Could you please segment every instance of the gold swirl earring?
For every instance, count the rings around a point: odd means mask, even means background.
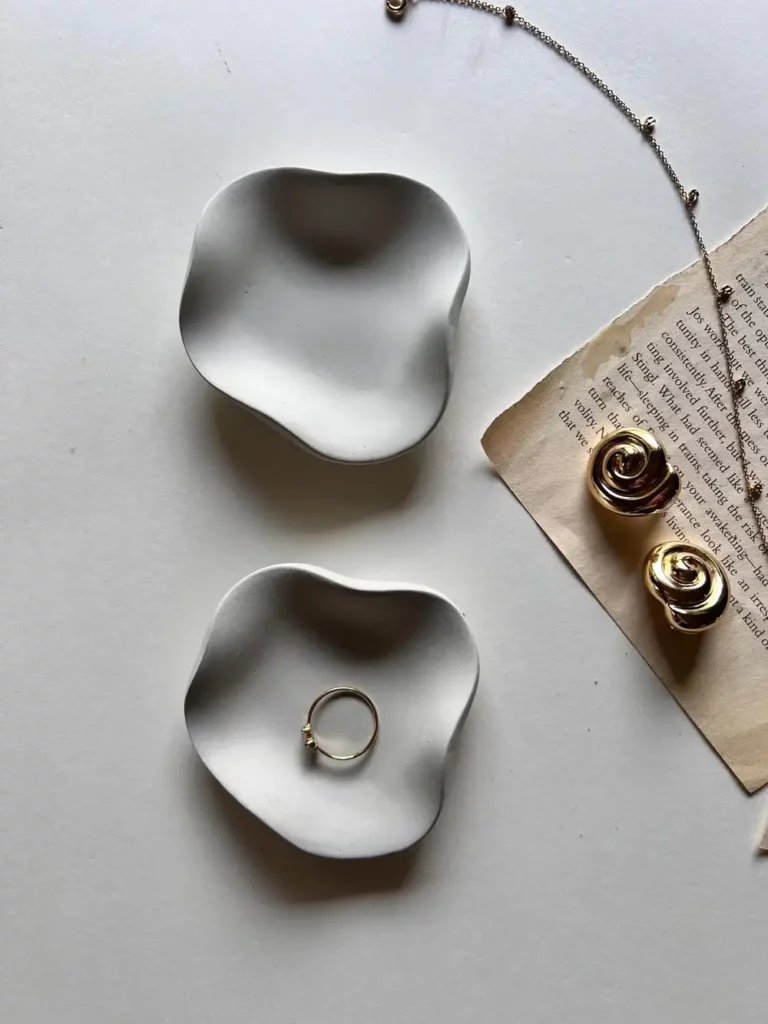
[[[725,570],[714,557],[702,549],[683,542],[672,542],[658,545],[646,556],[644,574],[646,586],[652,595],[663,604],[667,620],[674,629],[689,634],[702,632],[714,626],[728,608],[730,591]]]
[[[634,517],[650,515],[660,512],[676,499],[680,490],[680,479],[669,462],[663,447],[650,431],[634,428],[623,428],[605,437],[591,454],[588,471],[588,487],[594,499],[604,507],[621,515]]]

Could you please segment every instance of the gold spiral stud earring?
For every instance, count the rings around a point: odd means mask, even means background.
[[[591,455],[588,470],[588,486],[593,498],[604,507],[621,515],[635,517],[651,515],[660,512],[676,499],[680,490],[680,479],[669,462],[663,446],[649,431],[636,428],[623,428],[607,436],[597,446]]]
[[[718,561],[705,550],[684,542],[672,542],[658,545],[646,556],[644,572],[646,586],[652,595],[663,604],[667,620],[674,629],[689,634],[701,633],[715,625],[728,608],[730,592],[726,573]]]

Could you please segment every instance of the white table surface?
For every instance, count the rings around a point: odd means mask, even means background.
[[[616,628],[488,467],[478,440],[491,419],[601,326],[695,254],[678,202],[648,150],[609,104],[543,46],[479,13],[424,2],[400,27],[386,23],[378,0],[70,0],[5,0],[0,13],[0,415],[2,419],[2,724],[1,1019],[12,1024],[129,1024],[235,1022],[354,1024],[487,1021],[596,1024],[745,1024],[765,1016],[768,861],[754,856],[766,795],[748,799]],[[281,164],[405,173],[431,184],[453,204],[470,238],[474,262],[452,400],[442,426],[419,454],[382,467],[348,468],[318,463],[212,393],[187,362],[177,330],[177,308],[194,225],[205,202],[222,184],[252,169]],[[254,567],[298,559],[363,577],[419,581],[443,590],[465,610],[482,652],[481,686],[453,768],[445,814],[415,856],[377,864],[334,864],[302,856],[255,824],[210,782],[186,740],[181,703],[202,635],[222,592]],[[701,189],[701,224],[709,241],[722,240],[768,201],[768,11],[763,0],[727,5],[711,0],[530,0],[523,13],[573,48],[642,113],[658,117],[660,139],[686,182]]]

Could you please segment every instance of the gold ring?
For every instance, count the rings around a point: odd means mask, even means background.
[[[359,758],[367,753],[377,740],[379,731],[379,717],[377,709],[372,699],[362,691],[353,687],[338,686],[328,689],[318,696],[311,705],[307,714],[306,722],[301,731],[303,735],[305,747],[312,754],[319,753],[332,760],[339,761],[349,761]],[[350,754],[341,755],[332,753],[321,746],[314,735],[312,724],[313,715],[320,705],[342,697],[346,697],[360,701],[368,707],[373,719],[373,728],[370,737],[362,748]]]

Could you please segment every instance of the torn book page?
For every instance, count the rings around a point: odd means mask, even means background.
[[[505,482],[572,565],[747,790],[753,793],[768,782],[768,568],[745,497],[723,355],[719,346],[715,302],[701,261],[668,279],[569,358],[491,425],[483,438],[484,449]],[[733,285],[733,299],[724,307],[728,336],[739,373],[748,382],[740,401],[752,472],[764,483],[766,494],[758,508],[768,514],[768,211],[764,211],[711,255],[719,283]],[[601,509],[588,493],[585,474],[591,450],[609,432],[630,425],[651,430],[664,446],[683,482],[679,497],[661,516],[632,520]],[[643,558],[655,544],[684,538],[712,552],[728,571],[732,604],[722,621],[710,632],[691,638],[672,631],[642,583]]]

